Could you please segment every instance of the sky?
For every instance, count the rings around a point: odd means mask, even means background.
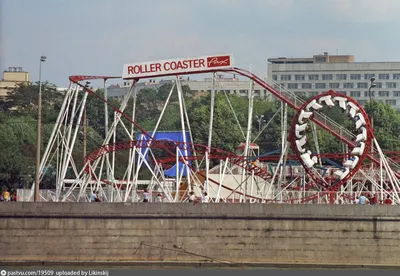
[[[267,64],[265,59],[276,57],[308,57],[325,52],[332,54],[350,54],[355,56],[356,61],[400,61],[398,26],[400,26],[400,18],[397,13],[400,9],[400,1],[394,0],[191,0],[0,0],[0,70],[5,70],[12,66],[19,66],[30,73],[30,81],[37,81],[39,77],[39,62],[41,54],[47,56],[46,62],[42,64],[42,80],[46,80],[60,87],[68,87],[70,75],[98,75],[121,76],[123,64],[128,63],[219,54],[232,54],[242,68],[250,65],[265,73]]]

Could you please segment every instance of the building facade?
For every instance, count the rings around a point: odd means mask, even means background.
[[[371,99],[378,100],[390,105],[397,109],[400,109],[400,62],[355,62],[353,55],[331,55],[325,53],[322,55],[315,55],[311,58],[286,58],[284,57],[268,59],[268,74],[277,84],[274,85],[278,88],[280,86],[297,94],[306,97],[311,97],[327,91],[332,90],[344,94],[353,98],[363,105]],[[371,78],[374,78],[374,82],[375,86],[369,91],[371,84]]]
[[[122,100],[127,93],[128,93],[130,88],[132,84],[133,83],[129,81],[125,81],[122,85],[117,84],[115,85],[111,85],[107,87],[107,97]],[[172,81],[166,80],[157,81],[152,79],[142,82],[138,82],[136,85],[136,93],[140,93],[141,90],[146,89],[157,89],[161,86]]]
[[[0,79],[0,97],[4,97],[7,96],[7,92],[11,89],[15,87],[20,83],[29,82],[29,73],[22,70],[22,67],[9,67],[8,70],[3,71],[3,77],[1,81]]]
[[[220,74],[217,77],[214,83],[215,89],[217,91],[223,91],[228,94],[232,94],[243,97],[248,97],[250,88],[250,80],[246,79],[239,79],[236,75],[228,76]],[[188,85],[192,91],[199,95],[206,93],[210,93],[212,89],[213,85],[212,78],[206,78],[203,80],[192,80],[188,78],[183,80],[182,81],[182,85]],[[254,84],[253,89],[254,93],[254,97],[260,99],[268,99],[270,94],[266,89],[262,87],[257,84]]]
[[[214,83],[215,91],[223,91],[229,94],[233,94],[244,97],[249,97],[250,81],[240,79],[235,75],[227,77],[228,76],[220,74]],[[181,84],[189,86],[192,91],[198,96],[209,93],[211,92],[213,85],[212,78],[208,77],[201,80],[190,79],[188,76],[187,78],[181,78]],[[122,99],[129,90],[131,83],[125,81],[123,85],[112,85],[107,88],[107,93],[110,98]],[[148,80],[144,82],[138,82],[136,85],[137,93],[146,88],[151,88],[156,89],[167,83],[171,83],[173,80],[163,80],[159,81],[155,80]],[[255,98],[263,99],[267,99],[270,95],[267,90],[257,84],[255,84],[253,88]]]

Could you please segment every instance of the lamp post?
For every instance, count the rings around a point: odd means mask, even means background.
[[[375,78],[373,77],[370,79],[371,83],[369,89],[369,93],[368,93],[369,95],[370,105],[372,101],[371,89],[377,86],[376,85],[375,82],[374,84]]]
[[[263,119],[264,117],[264,115],[256,115],[255,117],[258,123],[258,132],[262,131],[261,130],[261,124],[265,122],[267,122]]]
[[[374,108],[372,104],[372,100],[371,91],[372,88],[376,87],[376,84],[374,83],[375,79],[373,76],[370,80],[369,94],[369,98],[370,102],[369,102],[371,110],[371,113],[370,118],[372,131],[373,131],[374,123]],[[371,136],[371,155],[372,155],[374,151],[373,139]],[[373,162],[371,162],[371,172],[373,169]]]
[[[38,104],[38,111],[37,126],[37,130],[36,151],[36,163],[35,180],[34,197],[34,201],[37,202],[40,200],[39,190],[40,178],[40,162],[41,140],[41,116],[42,118],[41,109],[41,103],[42,99],[41,90],[41,64],[46,61],[46,56],[41,56],[40,58],[39,75],[39,83]]]
[[[87,134],[87,123],[86,110],[86,106],[84,107],[83,120],[83,161],[86,156],[87,146],[86,148],[87,142],[87,138],[86,140]],[[89,81],[87,81],[85,87],[86,92],[91,82]]]
[[[376,85],[375,82],[374,84],[375,79],[373,76],[370,80],[370,86],[368,92],[369,90],[369,97],[371,112],[370,119],[371,117],[371,125],[373,129],[373,118],[374,112],[373,108],[374,109],[372,105],[372,96],[371,89],[377,86]]]

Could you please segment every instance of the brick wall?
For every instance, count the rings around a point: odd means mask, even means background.
[[[165,204],[149,203],[47,203],[9,202],[0,204],[0,234],[3,250],[0,250],[0,263],[29,262],[114,262],[141,263],[158,262],[179,264],[196,263],[219,265],[266,265],[271,264],[350,265],[395,266],[400,265],[400,208],[396,206],[315,205],[245,204],[192,204],[170,203]]]

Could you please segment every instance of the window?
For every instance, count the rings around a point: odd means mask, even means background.
[[[239,93],[242,94],[247,94],[248,92],[248,90],[239,90]]]
[[[318,92],[309,92],[309,97],[313,97],[318,95]]]
[[[291,79],[291,75],[281,75],[281,80],[284,81],[290,81]]]
[[[301,86],[302,89],[311,89],[312,88],[312,84],[310,83],[302,83]]]
[[[230,90],[225,90],[225,93],[230,94]]]
[[[254,90],[254,94],[258,94],[259,95],[260,94],[260,90]]]
[[[305,79],[305,75],[295,75],[295,80],[298,81],[304,81]]]
[[[315,57],[315,62],[322,62],[322,63],[326,62],[326,57]]]
[[[379,74],[378,78],[379,76],[379,79],[389,79],[389,74]]]
[[[360,80],[361,79],[361,75],[359,74],[351,74],[350,77],[351,80]]]
[[[393,79],[400,79],[400,74],[393,74]]]
[[[331,88],[335,89],[340,87],[340,83],[329,83],[329,88]]]
[[[316,89],[325,89],[326,88],[326,84],[324,83],[316,83],[315,86]]]
[[[396,97],[400,97],[400,91],[393,91],[393,96]]]
[[[396,88],[397,83],[393,82],[387,82],[386,85],[387,88]]]
[[[389,105],[396,105],[396,100],[385,100],[385,103]]]
[[[364,79],[366,80],[370,80],[370,79],[375,77],[375,74],[364,74]]]
[[[279,80],[278,79],[278,76],[276,75],[272,75],[272,79],[275,81]]]
[[[375,97],[375,91],[364,91],[364,97],[371,97],[369,96],[374,97]]]
[[[368,83],[357,83],[357,88],[365,88],[363,89],[368,88]]]
[[[354,86],[354,84],[352,83],[344,83],[343,86],[343,88],[353,88]]]
[[[314,75],[316,74],[312,75],[308,75],[308,79],[311,80],[319,80],[319,75]]]
[[[360,97],[361,96],[361,92],[359,91],[350,91],[350,96],[353,97]]]
[[[322,80],[332,80],[333,79],[333,75],[331,74],[322,74]]]
[[[368,101],[364,100],[358,100],[358,103],[361,105],[366,105],[364,104]]]
[[[298,84],[296,83],[288,83],[288,89],[298,89]]]
[[[378,93],[379,97],[389,97],[389,91],[379,91]]]
[[[376,88],[382,88],[382,83],[378,82],[376,82],[375,85]]]
[[[336,74],[336,80],[347,80],[347,74]]]
[[[345,91],[335,91],[338,93],[343,95],[347,95],[347,92]]]
[[[274,88],[279,90],[284,88],[286,86],[282,83],[278,84],[276,84],[275,83]]]

